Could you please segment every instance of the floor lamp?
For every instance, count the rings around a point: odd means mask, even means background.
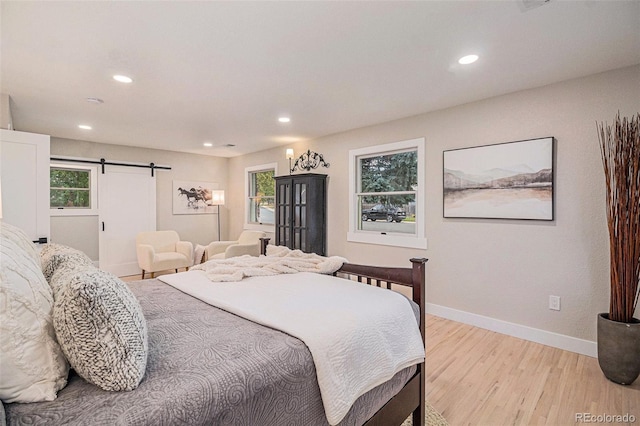
[[[217,226],[218,234],[218,241],[222,240],[221,239],[220,232],[220,205],[224,205],[225,202],[224,197],[224,190],[213,190],[212,193],[212,205],[215,205],[217,208],[217,222],[218,228]]]

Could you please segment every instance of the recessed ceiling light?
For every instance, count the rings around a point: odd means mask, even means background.
[[[467,55],[463,57],[458,60],[459,64],[461,64],[465,65],[473,63],[478,60],[479,57],[477,55],[471,54],[473,55]]]
[[[213,143],[209,142],[205,142],[204,141],[203,146],[208,147],[212,147],[213,145]]]
[[[132,83],[133,80],[130,77],[122,75],[115,75],[114,74],[113,79],[119,82],[126,83]]]
[[[82,124],[78,125],[78,128],[85,130],[91,130],[92,128],[92,127],[88,125],[87,125]]]
[[[88,102],[98,104],[102,104],[105,102],[101,99],[96,97],[87,97],[86,100]]]
[[[290,118],[288,117],[280,117],[279,116],[278,121],[282,123],[286,123],[290,122]]]

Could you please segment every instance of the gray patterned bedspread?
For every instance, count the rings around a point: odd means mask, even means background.
[[[60,391],[56,401],[25,404],[5,404],[7,425],[201,425],[292,426],[327,425],[311,355],[303,342],[282,332],[257,324],[204,303],[157,280],[147,280],[128,283],[140,302],[148,324],[149,354],[145,376],[137,389],[130,392],[108,392],[88,383],[71,372],[68,385]],[[401,389],[415,371],[415,365],[400,372],[391,380],[360,397],[340,425],[360,425]]]

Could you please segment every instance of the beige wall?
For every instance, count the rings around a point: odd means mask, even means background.
[[[109,161],[139,162],[170,166],[170,171],[156,170],[156,193],[157,200],[156,221],[158,230],[172,229],[177,231],[182,239],[198,244],[206,244],[217,239],[217,225],[216,216],[211,214],[193,215],[172,215],[172,180],[201,181],[218,183],[220,189],[227,189],[227,159],[223,158],[175,152],[71,140],[51,137],[51,156],[78,157],[95,159],[104,158]],[[98,242],[97,217],[89,218],[55,217],[51,218],[51,229],[52,241],[78,248],[88,253],[93,260],[97,260]],[[229,209],[221,205],[221,229],[222,239],[226,238],[226,222],[229,216]]]
[[[280,174],[286,174],[285,148],[293,147],[297,154],[308,148],[323,154],[332,167],[316,171],[329,174],[328,237],[328,254],[346,256],[351,262],[387,265],[408,265],[409,257],[428,256],[428,303],[547,331],[594,341],[596,336],[596,314],[608,310],[608,246],[604,199],[604,184],[595,121],[612,121],[618,109],[624,116],[640,112],[640,65],[539,88],[519,92],[430,113],[321,138],[307,143],[288,146],[231,159],[229,163],[229,189],[231,193],[242,193],[244,167],[278,161]],[[443,219],[442,214],[442,151],[449,149],[537,138],[553,136],[557,139],[555,218],[553,222],[468,219]],[[350,149],[421,137],[426,139],[426,232],[428,247],[427,251],[347,242],[348,218],[348,153]],[[234,236],[242,230],[242,214],[234,214],[229,220],[229,233]],[[548,295],[561,296],[562,311],[548,310]],[[242,212],[243,200],[237,197],[230,201],[229,208],[235,212]]]

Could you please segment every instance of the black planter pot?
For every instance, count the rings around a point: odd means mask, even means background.
[[[598,360],[600,367],[607,378],[613,382],[625,385],[631,385],[640,374],[640,321],[634,318],[632,323],[624,323],[609,320],[609,313],[602,313],[598,315],[597,332],[597,340]]]

